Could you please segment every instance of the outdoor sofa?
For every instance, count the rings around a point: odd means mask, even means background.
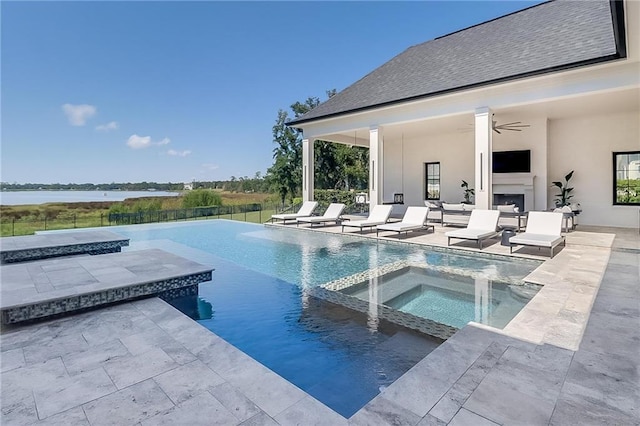
[[[444,226],[448,224],[452,225],[465,226],[469,223],[471,212],[476,208],[475,205],[462,203],[456,204],[446,203],[442,203],[442,225]]]

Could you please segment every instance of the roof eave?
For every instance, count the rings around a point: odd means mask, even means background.
[[[505,83],[521,79],[534,77],[543,75],[602,63],[624,58],[626,57],[626,51],[624,57],[618,52],[614,54],[587,60],[520,74],[453,88],[431,93],[414,96],[372,105],[306,119],[295,119],[285,123],[287,126],[294,127],[301,124],[307,124],[312,122],[351,114],[355,113],[368,111],[383,107],[391,106],[408,102],[426,99],[479,88],[491,85]]]
[[[317,121],[375,109],[413,101],[420,100],[473,89],[495,84],[505,83],[520,79],[533,77],[602,63],[627,58],[624,4],[624,0],[609,0],[610,4],[613,30],[615,41],[616,53],[600,57],[533,71],[472,84],[420,95],[395,100],[339,112],[319,116],[307,119],[303,118],[291,120],[285,123],[288,126],[295,127],[296,125],[305,124]]]

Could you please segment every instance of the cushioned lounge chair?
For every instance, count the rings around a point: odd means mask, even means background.
[[[448,239],[448,247],[452,238],[471,240],[476,240],[478,244],[479,249],[482,249],[482,242],[497,235],[497,231],[496,231],[500,213],[498,210],[489,210],[475,209],[471,211],[468,224],[466,228],[448,232],[445,234]]]
[[[305,201],[297,213],[281,214],[271,215],[271,223],[275,220],[279,220],[285,223],[288,219],[293,221],[300,217],[308,217],[312,215],[313,211],[317,206],[318,203],[315,201]]]
[[[545,247],[550,249],[550,257],[553,257],[554,248],[560,244],[565,242],[565,237],[561,235],[563,216],[562,212],[529,212],[527,224],[525,232],[514,236],[509,239],[510,247],[510,252],[512,253],[514,245]]]
[[[297,227],[301,223],[309,223],[312,228],[314,224],[322,224],[324,225],[328,222],[335,222],[337,225],[341,220],[341,216],[346,206],[345,204],[339,203],[331,203],[328,207],[324,214],[320,216],[301,217],[296,219],[297,223]]]
[[[389,223],[376,226],[376,235],[377,237],[380,231],[394,231],[400,233],[405,231],[405,235],[409,231],[433,228],[433,225],[425,225],[429,211],[429,207],[425,207],[409,206],[406,211],[401,222]]]
[[[344,226],[360,228],[360,233],[365,228],[372,228],[386,223],[390,217],[392,209],[392,205],[377,205],[374,206],[367,219],[361,220],[351,221],[347,223],[342,223],[342,232],[344,232]]]

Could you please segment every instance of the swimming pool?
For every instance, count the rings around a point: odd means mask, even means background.
[[[175,301],[175,305],[221,337],[344,416],[349,417],[440,344],[441,340],[417,333],[383,319],[372,321],[366,312],[357,312],[309,295],[310,291],[330,282],[395,263],[408,261],[487,278],[508,277],[518,281],[538,266],[539,262],[521,261],[507,261],[497,258],[458,255],[406,244],[382,243],[362,238],[220,220],[198,222],[121,227],[114,230],[131,239],[130,250],[152,247],[163,249],[215,268],[212,282],[201,284],[198,299]]]

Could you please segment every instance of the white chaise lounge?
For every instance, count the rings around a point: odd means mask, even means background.
[[[364,228],[372,228],[386,223],[390,217],[392,209],[392,205],[377,205],[374,206],[367,219],[361,220],[350,221],[342,224],[342,232],[344,232],[344,226],[359,228],[361,233]]]
[[[429,211],[428,207],[409,206],[406,211],[401,222],[389,223],[376,226],[376,235],[377,237],[380,231],[394,231],[399,234],[405,231],[405,234],[410,231],[433,228],[435,226],[425,224]]]
[[[284,224],[288,220],[294,221],[298,218],[303,217],[308,217],[312,215],[313,211],[317,206],[318,203],[315,201],[305,201],[297,213],[280,214],[272,215],[270,219],[272,223],[275,220],[281,220]]]
[[[482,250],[482,242],[497,235],[499,233],[496,231],[500,213],[498,210],[489,210],[475,209],[471,211],[468,224],[466,228],[448,232],[445,234],[448,239],[448,247],[452,238],[471,240],[476,240],[478,244],[478,248]]]
[[[322,224],[324,225],[328,222],[335,222],[337,225],[341,220],[341,216],[346,206],[345,204],[339,203],[331,203],[328,207],[324,214],[320,216],[301,217],[296,219],[297,226],[301,223],[308,223],[312,228],[314,224]]]
[[[533,211],[529,213],[525,232],[514,236],[509,239],[510,247],[510,252],[512,253],[514,245],[545,247],[550,249],[550,257],[553,257],[554,248],[560,244],[565,242],[565,237],[561,235],[563,216],[562,212],[537,212]]]

